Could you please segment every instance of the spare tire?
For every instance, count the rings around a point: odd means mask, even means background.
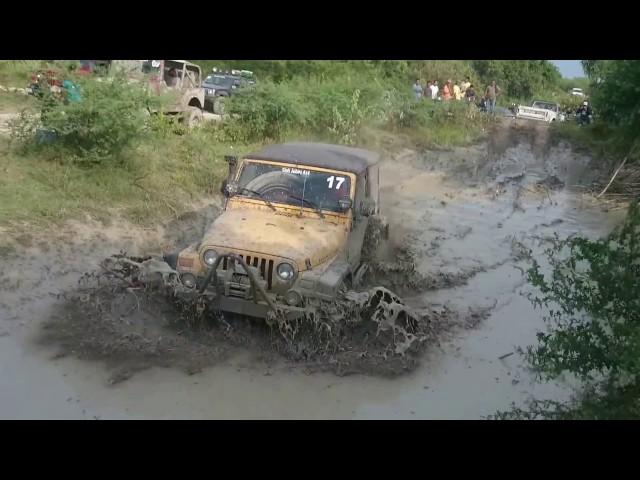
[[[302,184],[301,177],[290,173],[286,173],[278,171],[274,171],[259,176],[248,182],[245,188],[259,192],[261,195],[269,191],[269,190],[277,188],[293,192],[297,188],[302,188]]]

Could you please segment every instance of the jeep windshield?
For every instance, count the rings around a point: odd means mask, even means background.
[[[321,210],[343,213],[344,209],[340,205],[340,200],[350,200],[351,185],[349,176],[336,172],[325,172],[303,167],[275,165],[249,161],[245,161],[238,180],[239,195],[252,197],[245,194],[243,188],[258,192],[262,197],[270,202],[308,208],[312,205]]]
[[[534,101],[532,105],[533,108],[536,108],[550,110],[556,112],[558,111],[558,107],[557,104],[541,101]]]
[[[204,83],[208,85],[223,86],[227,87],[232,85],[235,80],[231,77],[227,77],[219,75],[208,75],[205,80]]]

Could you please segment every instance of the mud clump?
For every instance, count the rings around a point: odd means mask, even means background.
[[[560,179],[555,175],[549,175],[536,183],[536,187],[542,187],[546,188],[550,190],[556,190],[564,188],[565,182]]]
[[[481,272],[486,271],[486,267],[476,267],[455,273],[442,271],[431,274],[419,273],[416,268],[416,254],[407,246],[395,248],[395,259],[391,261],[371,261],[368,272],[365,276],[365,282],[369,285],[380,285],[398,292],[403,295],[443,289],[454,288],[466,284],[469,279]]]
[[[57,346],[60,356],[72,355],[82,359],[103,361],[112,372],[108,383],[113,384],[126,380],[137,372],[154,366],[179,368],[188,374],[196,373],[207,367],[226,361],[234,352],[249,351],[263,363],[286,363],[293,368],[300,367],[309,372],[328,371],[340,375],[357,373],[392,377],[414,369],[426,348],[436,340],[439,330],[446,328],[449,312],[413,312],[397,295],[381,287],[362,292],[344,291],[336,302],[324,302],[309,306],[307,316],[295,321],[277,321],[270,326],[263,320],[230,315],[210,308],[203,298],[189,299],[179,295],[171,282],[144,285],[142,281],[148,273],[138,265],[150,265],[148,258],[127,259],[117,255],[103,271],[83,274],[76,291],[63,295],[52,316],[44,323],[39,340],[42,344]],[[122,267],[118,270],[113,267],[116,263]]]

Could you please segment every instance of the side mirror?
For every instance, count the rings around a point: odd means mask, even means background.
[[[223,195],[228,198],[236,194],[238,190],[238,186],[236,183],[228,182],[227,180],[223,180],[221,189]]]
[[[350,198],[344,198],[339,200],[338,199],[338,204],[341,211],[342,212],[346,212],[352,206],[352,202]]]

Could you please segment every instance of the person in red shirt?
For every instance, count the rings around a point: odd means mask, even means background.
[[[444,86],[443,91],[443,100],[445,101],[449,101],[452,97],[452,81],[449,79]]]

